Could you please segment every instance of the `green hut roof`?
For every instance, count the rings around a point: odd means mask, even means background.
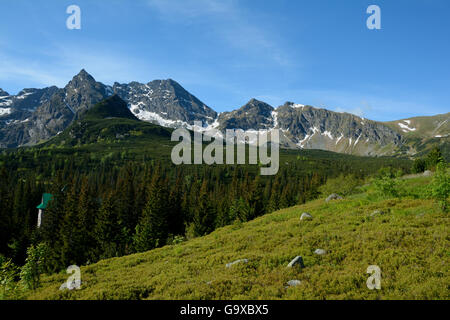
[[[53,195],[48,193],[44,193],[43,195],[43,199],[41,204],[37,206],[37,209],[46,209],[47,207],[49,202],[53,199]]]

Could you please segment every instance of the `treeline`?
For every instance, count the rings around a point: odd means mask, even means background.
[[[91,158],[60,157],[35,165],[25,161],[23,168],[18,166],[21,160],[8,161],[19,155],[13,154],[0,165],[0,255],[10,258],[18,265],[24,264],[27,248],[33,244],[43,243],[48,247],[45,267],[47,272],[59,271],[72,264],[80,265],[95,262],[101,259],[144,251],[193,237],[208,234],[217,228],[239,221],[248,221],[269,212],[303,203],[319,196],[318,188],[330,177],[351,173],[359,180],[376,171],[385,164],[381,159],[369,167],[359,160],[353,163],[346,160],[289,158],[289,162],[285,162],[276,176],[258,176],[258,166],[175,166],[165,161],[128,161],[121,164],[105,162],[93,163]],[[43,215],[41,228],[36,228],[38,211],[35,207],[41,202],[43,192],[51,193],[53,197]],[[408,162],[393,162],[389,160],[389,164],[407,171]]]

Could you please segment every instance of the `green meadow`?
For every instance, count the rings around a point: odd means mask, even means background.
[[[219,229],[206,236],[190,239],[143,253],[105,260],[81,267],[82,289],[60,291],[59,287],[66,281],[68,274],[62,273],[41,277],[41,284],[35,291],[19,291],[16,298],[37,299],[295,299],[370,299],[449,299],[450,276],[449,219],[436,203],[427,196],[431,178],[418,177],[400,180],[397,185],[398,193],[396,197],[387,197],[379,194],[371,182],[360,188],[355,193],[340,200],[326,202],[324,198],[268,214],[246,223],[237,223]],[[381,290],[369,290],[366,283],[370,275],[366,272],[369,265],[377,265],[381,270]],[[288,263],[297,256],[303,256],[305,268],[287,268]],[[240,259],[248,259],[247,263],[241,262],[227,268],[226,264]],[[309,220],[299,219],[305,211],[314,217]],[[287,286],[289,280],[299,280],[300,284],[296,286]],[[313,252],[317,249],[323,249],[327,253],[319,256]]]

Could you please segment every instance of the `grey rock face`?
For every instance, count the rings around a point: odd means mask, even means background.
[[[377,148],[388,145],[401,146],[403,139],[398,133],[381,123],[365,119],[351,114],[334,112],[324,109],[319,109],[308,106],[299,106],[289,102],[275,110],[276,114],[278,126],[295,143],[301,148],[314,149],[322,149],[347,153],[354,153],[367,155],[376,154]]]
[[[49,105],[52,99],[60,90],[56,87],[49,87],[42,89],[24,89],[15,96],[7,96],[0,100],[0,105],[7,104],[11,111],[8,115],[0,117],[0,147],[14,147],[30,143],[35,143],[54,135],[50,133],[52,125],[58,121],[58,115],[46,113],[39,111],[39,106]],[[46,115],[50,121],[45,121]],[[40,117],[42,114],[43,118]]]
[[[289,263],[287,267],[291,268],[294,267],[305,268],[304,264],[303,259],[301,256],[297,256]]]
[[[0,88],[0,97],[10,96],[9,95],[9,93]]]
[[[112,87],[98,82],[83,69],[63,88],[51,87],[43,89],[25,89],[16,96],[11,96],[2,89],[0,99],[0,147],[15,147],[25,145],[33,145],[51,138],[68,127],[72,121],[79,118],[92,106],[115,93],[125,101],[132,112],[140,119],[157,123],[164,126],[178,127],[186,124],[191,126],[195,120],[201,121],[206,124],[211,124],[217,116],[216,112],[211,109],[172,80],[157,80],[144,84],[133,82],[129,84],[116,84]]]
[[[290,147],[310,149],[320,149],[351,154],[368,155],[387,154],[401,147],[404,141],[403,137],[395,131],[382,123],[369,120],[347,113],[341,113],[296,104],[288,102],[276,109],[264,102],[253,99],[236,111],[221,113],[218,120],[220,130],[239,128],[245,130],[268,130],[276,128],[281,130],[282,140],[282,145]],[[383,147],[387,150],[381,152]]]
[[[339,195],[334,193],[332,194],[331,195],[327,197],[325,201],[328,202],[332,201],[333,200],[340,200],[344,199]]]
[[[212,124],[217,116],[217,113],[187,91],[180,85],[172,79],[166,80],[157,80],[144,84],[133,82],[126,84],[115,83],[112,88],[114,92],[127,102],[130,109],[139,119],[154,122],[163,126],[178,127],[184,124],[193,125],[195,121],[201,121],[205,124]]]
[[[15,147],[25,145],[33,145],[48,139],[56,135],[68,127],[72,120],[84,113],[91,106],[107,97],[107,91],[104,85],[94,80],[85,70],[81,70],[81,72],[77,75],[62,89],[55,87],[51,87],[43,89],[25,89],[16,96],[12,97],[12,108],[22,113],[11,114],[18,117],[12,121],[6,121],[0,129],[0,147]]]
[[[252,98],[248,103],[237,110],[220,114],[218,121],[220,130],[231,129],[256,130],[274,128],[275,122],[272,113],[275,109],[273,107],[261,101]]]

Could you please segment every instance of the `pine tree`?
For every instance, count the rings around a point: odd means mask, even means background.
[[[5,168],[4,167],[0,169],[0,253],[6,254],[8,249],[7,244],[12,234],[12,217],[11,219],[13,197],[12,196],[11,184],[9,176]]]
[[[244,218],[244,221],[248,221],[253,219],[264,214],[263,191],[260,182],[259,176],[257,176],[251,185],[248,194],[247,201],[246,201],[248,209]]]
[[[64,217],[62,223],[60,236],[62,244],[61,251],[61,261],[64,267],[74,264],[80,265],[86,262],[85,259],[85,251],[83,245],[83,239],[84,235],[82,229],[83,225],[78,212],[78,190],[74,182],[70,187],[64,205]]]
[[[176,181],[170,192],[169,199],[168,218],[168,228],[169,232],[173,235],[180,235],[184,233],[184,222],[183,224],[185,218],[183,213],[183,209],[181,204],[182,198],[181,191],[183,187],[181,177],[177,177]]]
[[[209,233],[214,230],[215,220],[215,212],[213,207],[210,201],[208,191],[208,184],[207,180],[204,180],[199,195],[196,207],[194,209],[194,232],[196,236],[201,236]]]
[[[64,217],[64,213],[67,190],[62,182],[63,178],[61,174],[58,174],[56,178],[52,182],[52,187],[49,192],[53,195],[53,200],[49,202],[48,206],[42,217],[41,226],[37,231],[38,239],[42,240],[49,248],[49,256],[46,262],[46,267],[48,272],[53,272],[65,266],[61,262],[61,255],[63,242],[60,236]],[[36,224],[37,216],[34,221]]]
[[[134,246],[136,250],[140,252],[152,249],[165,244],[168,236],[169,225],[168,224],[168,212],[170,208],[168,201],[168,193],[164,182],[160,176],[156,175],[153,180],[149,190],[149,199],[143,211],[139,224],[137,225],[134,237]]]
[[[96,215],[95,228],[95,240],[98,245],[97,252],[97,258],[103,259],[118,256],[120,251],[119,247],[120,245],[120,228],[118,224],[118,215],[114,199],[115,195],[111,190],[103,200],[97,216]]]
[[[80,235],[81,247],[84,252],[82,257],[82,261],[91,261],[95,260],[95,244],[94,240],[93,227],[95,223],[95,216],[98,209],[98,203],[94,196],[93,197],[93,192],[90,188],[90,184],[88,178],[84,177],[82,180],[79,198],[77,205],[78,212],[79,228],[76,232]]]
[[[278,178],[277,178],[272,186],[272,188],[269,202],[267,211],[270,213],[271,212],[277,211],[280,207],[280,183]]]

